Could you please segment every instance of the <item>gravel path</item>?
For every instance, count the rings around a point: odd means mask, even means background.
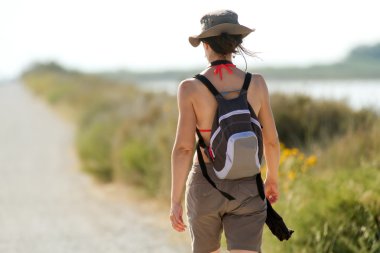
[[[57,116],[52,109],[29,92],[21,83],[0,84],[0,253],[59,253],[64,252],[97,253],[160,252],[164,253],[177,252],[190,252],[190,245],[187,238],[189,234],[179,234],[171,230],[167,220],[166,212],[150,210],[148,203],[136,205],[136,201],[110,197],[115,191],[105,191],[88,176],[78,170],[78,161],[73,148],[74,129],[68,122]]]

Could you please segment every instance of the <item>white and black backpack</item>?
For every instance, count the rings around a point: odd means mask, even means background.
[[[231,201],[234,197],[218,189],[216,185],[209,176],[201,153],[201,147],[204,153],[212,162],[214,172],[219,179],[238,179],[247,177],[258,176],[261,180],[260,170],[263,153],[263,146],[261,126],[255,113],[247,99],[247,92],[252,76],[250,73],[246,73],[244,83],[238,97],[231,99],[225,99],[205,76],[199,74],[194,77],[203,83],[215,97],[218,105],[211,131],[210,145],[206,146],[199,130],[196,131],[199,139],[197,146],[197,153],[202,173],[209,183]]]

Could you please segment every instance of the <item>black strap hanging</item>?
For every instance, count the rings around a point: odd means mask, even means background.
[[[196,128],[196,133],[198,137],[198,144],[201,146],[199,147],[206,148],[206,145],[200,132],[198,128]]]
[[[225,197],[229,200],[235,200],[235,198],[229,194],[225,192],[220,190],[212,180],[208,174],[206,166],[204,162],[202,154],[201,149],[199,142],[198,142],[196,146],[197,148],[197,153],[198,159],[201,169],[203,175],[209,183]]]

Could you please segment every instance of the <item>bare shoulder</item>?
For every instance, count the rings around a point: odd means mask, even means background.
[[[267,97],[269,92],[268,93],[268,88],[266,82],[264,78],[261,74],[255,73],[252,74],[252,79],[251,81],[254,85],[256,93],[261,94],[259,95],[263,98]]]
[[[194,78],[189,78],[180,82],[180,83],[178,87],[178,96],[183,96],[190,97],[194,95],[197,92],[199,84],[199,81]]]
[[[261,90],[267,90],[267,87],[266,82],[264,78],[261,74],[255,73],[253,73],[252,76],[252,82],[254,83],[255,87]]]

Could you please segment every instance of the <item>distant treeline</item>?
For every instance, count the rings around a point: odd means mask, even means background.
[[[353,48],[345,59],[337,63],[322,65],[322,64],[303,67],[255,67],[255,69],[249,69],[249,71],[262,74],[265,78],[274,79],[350,79],[376,79],[380,78],[380,43],[370,46],[360,46]],[[136,72],[125,70],[120,70],[112,72],[104,72],[103,75],[116,80],[135,80],[136,82],[141,81],[162,79],[181,80],[192,76],[202,70],[202,67],[186,70],[171,70],[156,72]]]

